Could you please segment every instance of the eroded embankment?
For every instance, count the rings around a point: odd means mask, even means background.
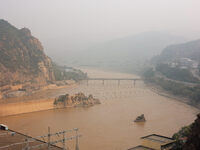
[[[87,107],[92,106],[96,104],[100,104],[100,101],[97,99],[93,98],[92,94],[88,97],[83,94],[83,93],[79,93],[74,96],[69,97],[69,100],[67,97],[67,100],[63,99],[67,95],[63,95],[59,96],[56,100],[55,98],[43,99],[32,100],[21,102],[5,103],[0,105],[0,117],[3,116],[16,115],[26,113],[41,111],[52,109],[64,108],[69,107]],[[56,106],[55,104],[56,101]],[[60,100],[62,101],[59,101]]]
[[[25,113],[40,111],[52,109],[54,109],[54,104],[53,106],[54,98],[50,98],[52,99],[45,99],[35,100],[23,102],[9,103],[5,104],[1,104],[0,107],[0,116],[4,116],[15,115]]]
[[[26,113],[41,111],[52,109],[54,109],[55,107],[54,103],[55,97],[59,96],[58,95],[66,93],[67,90],[72,89],[78,85],[73,82],[68,84],[70,85],[62,86],[47,86],[31,95],[27,96],[17,97],[5,99],[0,99],[0,117],[4,116],[15,115],[19,114]],[[62,106],[56,106],[56,108],[59,108]]]

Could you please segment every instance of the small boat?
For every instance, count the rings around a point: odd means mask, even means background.
[[[133,121],[136,122],[145,122],[146,120],[144,116],[144,114],[143,114],[139,116]]]

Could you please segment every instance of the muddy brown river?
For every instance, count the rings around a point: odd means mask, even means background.
[[[118,87],[118,81],[105,81],[104,86],[101,81],[89,81],[89,85],[82,83],[78,86],[71,89],[65,92],[72,94],[78,92],[82,92],[87,95],[92,94],[101,101],[101,105],[97,105],[87,108],[71,108],[51,110],[6,117],[0,118],[0,122],[8,125],[12,129],[34,136],[43,135],[47,133],[47,127],[51,127],[51,132],[74,128],[79,128],[80,133],[82,136],[79,140],[79,146],[80,150],[122,150],[141,144],[140,137],[153,133],[168,136],[172,136],[174,132],[178,131],[180,128],[193,122],[198,111],[197,109],[173,99],[161,96],[153,92],[147,87],[146,87],[142,81],[137,81],[135,88],[132,81],[121,81]],[[87,69],[88,75],[91,77],[109,77],[115,78],[137,77],[129,74],[95,70],[96,69]],[[139,114],[144,114],[147,121],[144,123],[134,123],[133,121]],[[74,141],[70,141],[66,143],[69,149],[74,149]],[[54,137],[55,139],[61,137]]]

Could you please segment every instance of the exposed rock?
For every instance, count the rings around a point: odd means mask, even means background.
[[[133,121],[136,122],[145,122],[146,120],[144,116],[144,114],[143,114],[139,116]]]
[[[176,133],[174,134],[172,138],[176,140],[175,144],[172,149],[173,150],[199,150],[200,146],[200,113],[199,115],[198,113],[197,118],[191,125],[183,127]]]
[[[60,105],[64,105],[64,107],[69,106],[75,107],[79,106],[84,107],[92,106],[96,104],[100,104],[100,103],[99,99],[94,98],[91,94],[88,97],[86,96],[82,93],[78,93],[76,94],[72,96],[71,96],[68,94],[64,95],[60,95],[59,97],[55,99],[54,104],[54,105],[58,106]]]
[[[13,92],[9,92],[5,94],[4,94],[3,98],[10,98],[17,97],[26,96],[29,94],[27,92],[23,91],[11,91]]]
[[[33,86],[39,86],[48,84],[48,82],[56,80],[55,79],[51,60],[45,54],[42,46],[39,40],[32,36],[30,30],[26,28],[18,29],[13,26],[4,20],[0,20],[0,87],[5,86],[10,86],[29,83]]]
[[[200,146],[200,113],[199,115],[198,113],[197,118],[193,124],[191,126],[191,131],[188,137],[186,142],[183,147],[183,150],[199,150]]]
[[[31,31],[27,28],[22,28],[20,31],[26,35],[27,37],[31,37],[32,35],[31,36]]]

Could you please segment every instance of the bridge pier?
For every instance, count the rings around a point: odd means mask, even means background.
[[[135,88],[136,80],[132,80],[135,82],[133,83],[134,85]]]
[[[104,85],[104,80],[102,80],[102,84]]]
[[[120,84],[120,80],[118,80],[118,87]]]

